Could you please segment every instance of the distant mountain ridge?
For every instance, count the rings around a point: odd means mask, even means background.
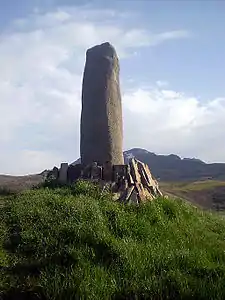
[[[134,148],[124,152],[125,163],[130,157],[134,157],[148,165],[153,175],[157,178],[162,181],[192,181],[210,179],[225,180],[225,163],[216,163],[208,164],[204,162],[199,159],[193,158],[184,158],[182,159],[177,155],[172,154],[168,155],[159,155],[140,148]]]
[[[173,154],[167,155],[158,155],[152,152],[139,148],[133,148],[124,152],[124,157],[126,164],[130,158],[134,157],[139,160],[147,164],[155,178],[161,181],[192,181],[210,179],[221,180],[225,180],[225,163],[214,163],[208,164],[203,161],[199,159],[193,158],[181,158],[177,155]],[[80,158],[72,163],[73,164],[80,163]]]

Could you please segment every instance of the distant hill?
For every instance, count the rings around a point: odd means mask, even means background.
[[[200,180],[202,181],[184,182],[160,182],[160,188],[163,193],[171,197],[176,197],[184,199],[197,205],[205,209],[212,209],[218,211],[225,211],[225,181],[213,180]]]
[[[225,164],[221,163],[207,164],[199,159],[189,158],[182,159],[178,156],[173,154],[169,155],[157,155],[144,149],[134,148],[124,152],[125,163],[127,163],[130,158],[135,157],[147,164],[148,164],[154,177],[158,179],[162,191],[166,194],[179,197],[187,200],[206,208],[221,210],[225,210]],[[13,191],[20,191],[29,189],[43,182],[48,171],[49,170],[45,170],[41,173],[27,176],[12,176],[0,175],[0,194],[6,194],[8,190]],[[77,164],[81,162],[79,158],[71,164]]]
[[[8,190],[10,190],[12,192],[17,192],[32,188],[34,186],[36,186],[44,181],[44,171],[43,174],[37,174],[22,176],[14,176],[4,175],[0,175],[0,194],[4,193]]]
[[[208,164],[204,162],[199,159],[193,158],[184,158],[182,159],[178,156],[174,154],[166,155],[159,155],[140,148],[134,148],[124,152],[125,163],[127,163],[130,158],[134,157],[148,165],[152,173],[158,180],[163,181],[192,181],[213,179],[216,180],[225,180],[225,163],[216,163]],[[75,164],[80,163],[80,159],[78,159],[71,164]]]
[[[178,156],[173,154],[169,155],[157,155],[144,149],[134,148],[124,152],[125,162],[131,157],[135,157],[145,163],[149,166],[153,175],[161,181],[191,181],[212,179],[219,180],[225,180],[225,163],[216,163],[208,164],[198,159],[192,158],[186,158],[182,159]]]

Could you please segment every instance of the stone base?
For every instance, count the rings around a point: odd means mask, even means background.
[[[147,165],[135,159],[131,159],[128,165],[115,165],[111,166],[107,163],[103,166],[98,166],[96,162],[84,167],[80,164],[67,166],[69,164],[62,163],[60,168],[57,173],[54,167],[54,174],[58,174],[56,178],[59,182],[71,184],[77,180],[80,179],[90,180],[94,182],[98,182],[104,189],[104,185],[109,186],[111,191],[113,194],[113,200],[120,201],[126,203],[136,203],[136,204],[150,200],[152,200],[157,197],[162,196],[162,194],[159,188],[157,181],[153,179],[150,171]]]

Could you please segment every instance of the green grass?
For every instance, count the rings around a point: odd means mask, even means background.
[[[201,211],[179,200],[165,199],[161,198],[138,207],[133,205],[127,206],[112,201],[107,193],[101,195],[99,190],[88,183],[81,182],[71,187],[52,188],[43,188],[3,197],[0,215],[0,298],[7,299],[191,299],[225,299],[225,220],[221,217],[214,214]]]
[[[213,189],[219,187],[224,187],[225,185],[225,181],[213,180],[203,180],[205,181],[188,182],[164,183],[160,185],[164,187],[165,188],[169,188],[175,191],[197,191],[208,190]]]

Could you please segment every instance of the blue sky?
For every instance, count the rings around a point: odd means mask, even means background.
[[[19,174],[40,172],[43,168],[49,168],[63,161],[74,161],[79,155],[79,127],[81,83],[86,49],[98,43],[108,40],[115,46],[120,59],[121,71],[121,86],[123,98],[124,130],[124,149],[135,147],[142,147],[154,152],[164,154],[175,153],[184,157],[196,157],[208,161],[225,161],[224,117],[225,109],[225,88],[224,84],[225,70],[225,1],[112,1],[107,4],[103,1],[22,0],[24,1],[0,0],[1,7],[0,14],[0,109],[4,115],[0,123],[3,133],[0,139],[1,152],[0,165],[0,173]]]
[[[20,18],[24,18],[38,8],[42,13],[54,10],[58,7],[72,6],[75,3],[81,6],[85,4],[95,8],[108,8],[115,9],[126,12],[134,12],[138,14],[136,18],[137,24],[141,18],[140,26],[158,31],[163,30],[173,30],[177,28],[182,28],[190,31],[193,36],[193,41],[191,44],[189,40],[184,41],[178,45],[175,43],[169,43],[165,45],[163,49],[157,49],[157,53],[152,53],[152,56],[148,55],[149,49],[145,49],[140,57],[135,62],[135,67],[142,73],[141,75],[144,79],[156,80],[160,77],[164,77],[176,88],[181,89],[204,98],[215,97],[221,96],[225,94],[225,87],[224,83],[225,71],[225,61],[223,58],[225,51],[225,2],[220,0],[206,1],[179,0],[173,1],[168,0],[150,1],[131,1],[127,0],[123,1],[93,1],[49,0],[26,0],[20,1],[8,0],[10,1],[1,0],[0,22],[2,28],[7,27],[13,19]],[[148,56],[148,60],[149,68],[146,68],[142,61],[146,59],[145,55]],[[129,64],[125,68],[125,70],[129,68]]]

